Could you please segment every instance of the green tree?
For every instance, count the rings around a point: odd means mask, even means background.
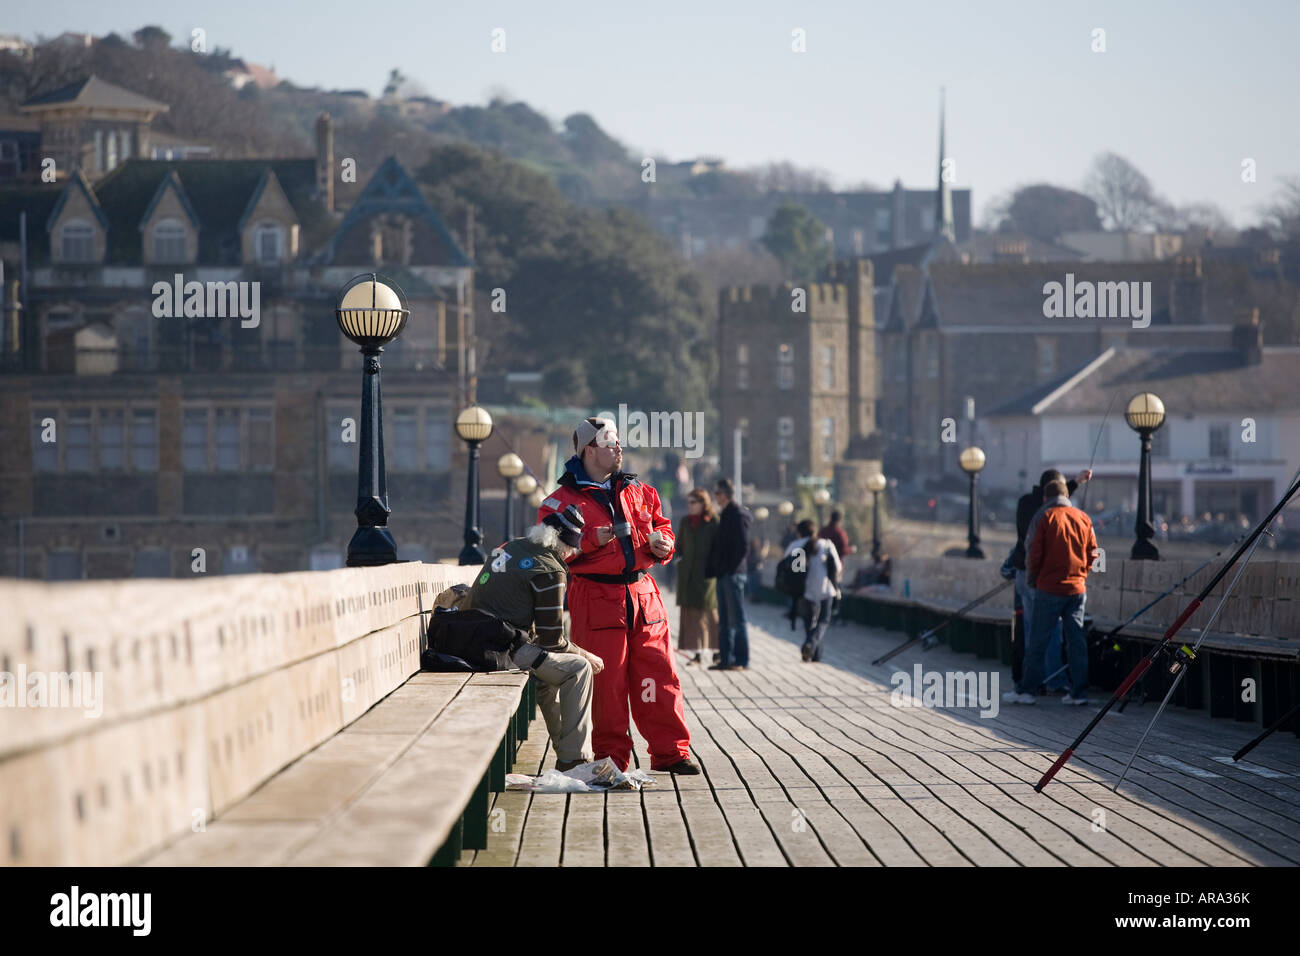
[[[788,279],[799,282],[812,280],[831,259],[831,249],[826,240],[826,227],[806,207],[787,201],[777,208],[770,218],[761,242],[782,265]]]

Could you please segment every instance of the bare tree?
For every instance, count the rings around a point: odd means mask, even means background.
[[[1098,209],[1109,228],[1123,231],[1143,228],[1154,223],[1161,203],[1147,177],[1124,158],[1111,151],[1095,157],[1084,187],[1084,192],[1096,201]]]
[[[1272,231],[1289,240],[1300,241],[1300,177],[1282,177],[1279,195],[1264,209],[1266,226]]]

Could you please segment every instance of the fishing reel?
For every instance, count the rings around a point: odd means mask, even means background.
[[[1196,652],[1190,647],[1184,644],[1169,652],[1169,659],[1166,666],[1169,674],[1176,677],[1182,670],[1196,659]]]

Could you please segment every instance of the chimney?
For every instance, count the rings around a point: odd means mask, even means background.
[[[20,284],[18,279],[3,281],[3,264],[0,262],[0,280],[3,284],[3,323],[0,323],[5,331],[4,354],[17,357],[21,351],[21,323],[22,309],[20,299]]]
[[[1243,308],[1237,310],[1232,331],[1232,342],[1234,350],[1240,353],[1245,365],[1252,366],[1260,365],[1262,358],[1262,328],[1259,322],[1259,308]]]
[[[1171,322],[1176,324],[1189,325],[1204,324],[1206,320],[1205,303],[1205,284],[1202,272],[1202,264],[1199,255],[1189,257],[1177,257],[1174,261],[1174,277],[1171,283],[1169,306]]]
[[[316,138],[317,190],[328,211],[333,212],[335,207],[334,200],[334,164],[332,122],[329,112],[323,111],[319,114],[316,124]]]

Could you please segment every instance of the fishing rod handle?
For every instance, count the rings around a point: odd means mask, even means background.
[[[1052,780],[1057,773],[1069,760],[1073,755],[1074,751],[1073,748],[1067,748],[1058,758],[1052,766],[1042,777],[1038,783],[1034,787],[1035,792],[1041,792],[1044,786]]]

